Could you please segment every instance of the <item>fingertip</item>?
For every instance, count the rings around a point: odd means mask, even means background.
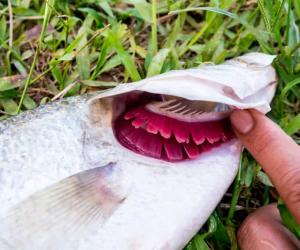
[[[256,110],[237,110],[232,113],[231,118],[232,126],[237,136],[252,155],[262,167],[269,177],[277,189],[280,195],[287,205],[298,223],[300,222],[300,214],[299,210],[300,202],[300,171],[299,164],[300,148],[278,125]],[[252,122],[254,124],[247,125]]]
[[[250,132],[253,129],[254,125],[254,120],[251,113],[247,110],[236,110],[234,111],[233,111],[230,117],[231,123],[234,129],[235,130],[239,133],[242,134],[246,134]]]

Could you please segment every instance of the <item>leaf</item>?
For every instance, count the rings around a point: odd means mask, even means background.
[[[87,13],[96,21],[96,24],[97,28],[103,27],[103,18],[98,14],[100,13],[95,10],[91,8],[85,7],[87,8],[78,8],[79,11]]]
[[[148,69],[147,76],[148,77],[150,77],[156,75],[160,73],[164,63],[170,51],[170,49],[165,48],[163,49],[162,49],[155,55],[150,64]]]
[[[241,182],[240,180],[241,185],[242,185],[248,188],[249,187],[251,186],[254,180],[255,176],[257,172],[256,167],[257,169],[257,164],[253,161],[249,161],[246,157],[245,159],[245,163],[244,161],[241,175]]]
[[[230,249],[235,250],[239,249],[238,246],[237,239],[236,230],[235,226],[234,226],[231,224],[226,227],[227,231],[227,233],[230,239],[230,243],[231,243],[229,248],[225,248],[227,249]]]
[[[0,99],[7,99],[16,98],[18,95],[18,91],[15,89],[11,89],[9,90],[0,92]]]
[[[38,44],[33,61],[31,64],[30,70],[20,99],[17,110],[17,112],[18,114],[21,110],[22,105],[28,88],[31,83],[32,76],[36,65],[37,63],[38,57],[42,48],[42,46],[45,36],[50,20],[53,8],[52,6],[54,6],[55,0],[48,0],[46,3],[45,11],[44,12],[42,28],[38,43]]]
[[[27,71],[26,66],[25,68],[21,61],[13,59],[12,61],[13,65],[17,68],[19,73],[24,76],[27,75],[28,72]]]
[[[147,55],[147,51],[142,47],[137,45],[135,49],[136,53],[141,57],[144,59],[145,59]]]
[[[36,16],[38,15],[37,11],[32,9],[33,8],[26,8],[18,6],[15,6],[13,9],[14,14],[17,15],[30,17],[32,16]],[[53,0],[49,0],[51,1],[51,5]]]
[[[211,218],[213,218],[215,225],[216,223],[215,229],[211,234],[210,236],[214,243],[216,244],[218,250],[219,249],[228,249],[230,245],[230,239],[227,233],[226,229],[216,211],[211,216],[209,222],[210,224]]]
[[[107,56],[107,52],[109,45],[109,40],[107,39],[103,42],[102,46],[101,51],[100,51],[96,65],[96,67],[91,77],[91,79],[95,79],[99,74],[101,69],[105,63]]]
[[[175,14],[185,12],[196,11],[200,10],[204,10],[213,12],[227,16],[237,20],[241,19],[235,14],[220,8],[214,7],[196,7],[194,8],[188,8],[180,10],[172,11],[171,10],[170,14]]]
[[[280,200],[278,202],[278,208],[280,212],[281,217],[284,224],[300,241],[300,227],[297,223],[295,219],[289,211],[285,204]]]
[[[1,44],[5,42],[7,36],[6,29],[7,31],[7,27],[5,15],[4,14],[0,20],[0,47],[1,45]]]
[[[25,8],[29,8],[31,1],[32,0],[22,0],[19,2],[19,6]]]
[[[98,75],[100,75],[102,73],[107,72],[114,68],[115,68],[120,65],[122,64],[121,58],[117,55],[113,57],[108,60],[99,72]]]
[[[148,3],[144,0],[128,0],[125,2],[133,4],[135,8],[140,15],[140,19],[141,18],[147,22],[150,23],[152,22],[151,11],[151,4]]]
[[[26,95],[24,99],[23,104],[28,110],[33,109],[37,107],[37,104],[35,102],[30,96]]]
[[[293,12],[292,11],[292,1],[290,0],[285,5],[286,10],[288,14],[287,15],[287,21],[286,19],[287,25],[286,24],[287,29],[286,34],[286,39],[287,45],[291,48],[292,48],[297,45],[300,41],[299,29]]]
[[[158,50],[158,46],[157,29],[158,24],[157,21],[157,0],[152,0],[151,7],[151,37],[149,47],[149,52],[151,57],[155,54],[156,54]]]
[[[14,100],[10,99],[2,99],[4,100],[0,100],[0,103],[2,107],[3,107],[5,112],[9,114],[16,114],[18,107],[17,103]]]
[[[22,60],[26,60],[33,56],[33,51],[31,50],[25,50],[22,54],[22,58],[21,56]]]
[[[247,29],[255,36],[261,47],[263,51],[264,52],[268,52],[273,53],[272,49],[268,46],[264,40],[265,40],[262,36],[262,32],[258,32],[257,28],[254,27],[248,22],[241,17],[236,14],[220,8],[214,7],[196,7],[194,8],[188,8],[180,10],[172,11],[168,14],[176,14],[184,12],[195,11],[204,10],[227,16],[233,19],[244,26]],[[211,22],[210,24],[209,22],[205,24],[201,30],[201,32],[199,31],[195,38],[194,38],[190,44],[194,45],[195,40],[196,41],[200,38],[209,26],[210,28]],[[188,45],[188,49],[190,46],[192,45]],[[213,19],[211,19],[212,23]]]
[[[172,28],[172,31],[168,36],[165,42],[164,47],[166,48],[170,48],[175,47],[176,43],[176,42],[179,38],[179,34],[181,34],[182,30],[182,24],[181,24],[183,17],[182,19],[183,14],[177,16],[175,23]]]
[[[12,81],[7,80],[2,78],[1,80],[0,78],[0,92],[3,91],[4,91],[16,88],[17,86],[14,85],[10,82]]]
[[[300,130],[300,114],[295,117],[288,123],[284,129],[287,134],[292,135]]]
[[[133,81],[137,81],[141,79],[141,78],[138,71],[136,67],[133,59],[129,54],[124,48],[118,36],[118,30],[112,30],[109,34],[109,38],[112,46],[113,46],[120,58],[122,63],[128,72],[130,76]]]
[[[197,235],[193,238],[192,245],[193,245],[195,250],[210,250],[210,249],[205,241],[203,236],[201,235]]]
[[[229,241],[225,228],[219,218],[216,212],[215,212],[209,217],[208,224],[208,231],[204,233],[200,234],[198,234],[191,240],[190,244],[187,245],[186,250],[190,249],[193,250],[208,250],[210,249],[205,240],[206,239],[210,237],[214,237],[219,240],[224,241]]]
[[[283,100],[287,93],[294,87],[299,84],[300,84],[300,77],[297,78],[287,83],[286,85],[281,92],[280,96],[281,100]]]
[[[81,80],[85,80],[90,78],[90,60],[89,49],[88,47],[84,47],[87,42],[87,37],[88,31],[90,28],[93,22],[93,20],[92,16],[88,15],[85,20],[78,32],[78,36],[79,35],[83,34],[83,38],[81,40],[78,47],[82,48],[78,54],[76,55],[77,67],[79,74]]]
[[[75,50],[76,49],[78,49],[79,45],[81,42],[84,36],[84,33],[80,34],[78,34],[76,38],[67,46],[68,47],[64,49],[64,54],[62,55],[65,55]]]
[[[110,17],[115,18],[111,8],[107,1],[105,0],[101,1],[100,0],[100,3],[98,3],[99,5]]]
[[[3,91],[11,90],[24,85],[24,83],[25,77],[24,77],[21,75],[13,75],[15,76],[11,76],[0,78],[0,92]]]
[[[97,81],[90,80],[81,80],[83,81],[79,81],[83,84],[90,87],[114,87],[118,85],[118,83],[114,82]]]
[[[75,53],[73,51],[72,53],[68,53],[63,55],[63,56],[58,59],[58,61],[72,61],[74,58]]]
[[[273,185],[269,178],[263,171],[259,171],[257,175],[258,180],[265,185],[271,187],[273,187]]]
[[[76,35],[78,36],[73,40],[64,51],[63,55],[58,58],[58,59],[53,61],[53,65],[54,65],[59,62],[64,61],[71,61],[73,60],[75,55],[76,55],[75,50],[80,51],[80,50],[83,46],[85,43],[81,41],[84,39],[85,35],[84,33]]]
[[[258,0],[258,5],[263,18],[264,23],[266,28],[268,32],[271,32],[271,26],[266,10],[264,6],[264,1],[262,0]]]

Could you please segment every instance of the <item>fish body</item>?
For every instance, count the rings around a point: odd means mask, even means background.
[[[234,177],[238,165],[240,150],[240,144],[234,140],[216,150],[215,154],[207,153],[197,160],[172,166],[171,163],[150,159],[146,157],[134,157],[133,153],[122,148],[116,142],[109,127],[98,125],[105,122],[102,115],[97,114],[99,121],[89,113],[91,108],[87,102],[88,96],[68,99],[44,106],[2,123],[0,140],[1,148],[1,163],[0,202],[5,205],[1,209],[2,213],[7,214],[10,208],[16,206],[27,197],[72,175],[93,169],[99,169],[111,168],[102,178],[106,183],[112,178],[117,186],[112,188],[112,192],[120,196],[120,201],[113,210],[111,217],[105,220],[101,216],[88,224],[91,215],[86,210],[86,218],[82,220],[82,224],[87,223],[84,229],[79,229],[68,238],[68,233],[61,235],[55,235],[56,239],[53,243],[49,243],[49,239],[34,237],[33,242],[28,243],[27,231],[43,230],[40,226],[36,228],[33,222],[37,220],[43,220],[43,214],[30,210],[33,214],[28,214],[29,219],[25,222],[26,228],[12,228],[12,232],[3,239],[6,235],[2,233],[0,237],[0,242],[9,249],[17,249],[18,246],[28,244],[22,249],[40,249],[47,241],[50,249],[78,249],[181,249],[207,218],[202,213],[202,205],[210,214],[214,208],[214,200],[222,196],[221,190],[225,190]],[[57,224],[62,223],[64,218],[71,221],[61,228],[72,226],[73,218],[68,218],[67,211],[62,211],[52,223]],[[2,227],[8,228],[9,219],[2,218]],[[213,175],[218,176],[213,183],[207,176]],[[80,238],[73,241],[78,232]],[[229,179],[226,183],[218,179]],[[78,218],[85,215],[78,212]],[[210,187],[210,191],[201,187]],[[87,202],[88,198],[84,198],[82,202]],[[62,202],[60,198],[54,202]],[[1,232],[6,231],[0,226]],[[16,211],[13,216],[19,216]],[[67,195],[62,199],[68,199]]]
[[[239,58],[242,62],[234,61],[218,68],[203,70],[178,71],[136,83],[126,84],[104,93],[69,98],[45,105],[33,111],[29,111],[0,123],[0,249],[37,249],[60,249],[64,250],[73,249],[121,249],[182,249],[205,222],[214,209],[233,180],[238,168],[241,149],[241,143],[234,137],[208,152],[204,152],[194,159],[174,163],[141,155],[122,146],[116,138],[113,124],[116,115],[124,109],[123,97],[131,93],[144,92],[176,96],[190,100],[216,102],[220,102],[235,108],[253,107],[263,111],[268,111],[268,105],[274,93],[275,70],[269,65],[273,58],[260,54]],[[239,68],[245,78],[240,87],[216,78],[211,85],[203,76],[211,76],[211,71],[224,71],[229,76],[236,73]],[[186,77],[187,85],[204,87],[202,91],[186,88],[181,82]],[[259,87],[253,85],[253,76],[255,72],[262,77],[256,77]],[[170,81],[174,82],[173,88],[168,90],[165,86]],[[256,62],[254,69],[249,69],[245,61],[252,64]],[[258,61],[263,62],[257,67]]]

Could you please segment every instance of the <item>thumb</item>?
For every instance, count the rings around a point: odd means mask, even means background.
[[[300,224],[300,147],[272,121],[256,110],[235,110],[231,116],[231,122],[234,130],[237,136],[253,156],[261,165],[277,189],[280,195],[285,202],[299,224]]]

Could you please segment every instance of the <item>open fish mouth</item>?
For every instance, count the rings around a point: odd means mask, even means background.
[[[254,52],[227,61],[219,65],[204,65],[198,68],[173,71],[132,83],[122,84],[111,90],[101,93],[90,101],[108,97],[114,100],[114,111],[112,123],[113,132],[118,142],[126,148],[141,155],[171,162],[177,162],[190,159],[196,159],[199,155],[228,141],[234,136],[231,130],[228,117],[232,109],[245,109],[254,108],[264,113],[270,110],[269,104],[275,92],[276,74],[271,65],[274,56]],[[128,96],[140,96],[127,104]]]
[[[113,123],[114,134],[121,145],[134,152],[142,155],[171,162],[176,162],[193,159],[196,159],[201,153],[206,152],[218,146],[234,137],[228,117],[232,109],[228,105],[214,102],[202,101],[193,101],[179,97],[166,95],[148,94],[143,93],[132,103],[127,103],[125,111],[118,116]]]
[[[90,101],[108,98],[113,101],[112,128],[117,141],[124,147],[138,154],[170,162],[177,162],[197,158],[203,153],[224,143],[234,137],[228,117],[232,109],[243,109],[254,108],[265,113],[270,110],[269,103],[274,94],[276,78],[275,72],[271,65],[274,56],[257,53],[250,53],[243,56],[229,60],[219,65],[206,65],[193,69],[173,71],[132,83],[122,84],[113,89],[98,95]]]

